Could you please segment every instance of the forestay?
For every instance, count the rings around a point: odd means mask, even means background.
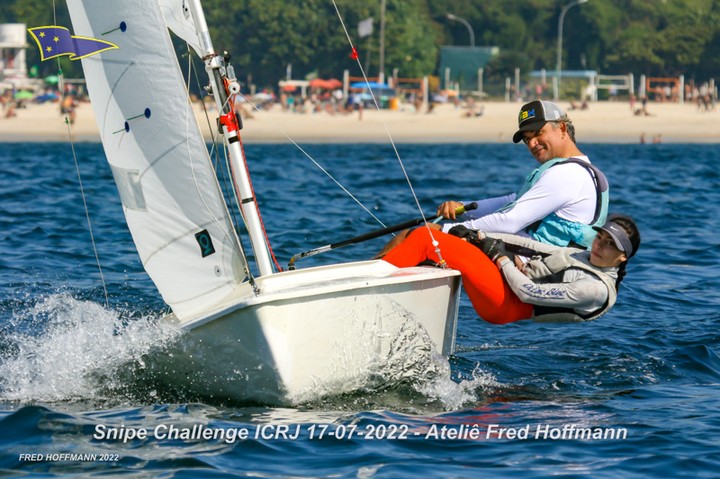
[[[245,275],[245,260],[212,166],[207,149],[187,98],[186,90],[162,11],[156,0],[126,0],[110,2],[67,0],[75,35],[99,38],[115,43],[119,48],[83,59],[88,91],[99,126],[102,142],[118,188],[127,222],[144,267],[175,314],[182,318],[207,309],[225,297]],[[182,1],[163,1],[163,9],[181,8]],[[183,19],[183,11],[176,18]]]

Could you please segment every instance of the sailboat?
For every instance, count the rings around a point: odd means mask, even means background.
[[[450,355],[454,349],[460,289],[460,273],[447,269],[427,267],[398,268],[380,260],[357,261],[281,272],[273,263],[243,152],[238,119],[226,100],[240,89],[227,59],[215,52],[200,0],[67,0],[75,35],[108,40],[119,47],[81,59],[104,150],[116,184],[127,223],[143,266],[172,312],[162,320],[182,330],[180,350],[164,356],[163,380],[205,397],[277,404],[297,403],[319,395],[350,392],[383,367],[397,353]],[[204,62],[217,109],[236,199],[253,254],[247,256],[189,101],[185,84],[169,31],[186,41]]]

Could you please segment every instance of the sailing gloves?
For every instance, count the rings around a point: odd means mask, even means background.
[[[501,240],[488,237],[480,239],[477,231],[468,228],[462,225],[455,225],[447,232],[450,234],[466,240],[483,251],[486,256],[494,262],[499,258],[505,256],[514,261],[514,254],[507,251],[505,247],[505,243]]]
[[[462,225],[456,225],[451,228],[448,232],[450,234],[460,238],[465,239],[469,241],[478,240],[478,235],[477,231],[468,228]]]
[[[481,249],[488,257],[491,261],[495,262],[499,257],[505,256],[514,261],[514,254],[507,252],[505,244],[502,240],[487,237],[477,241],[471,241],[474,245]]]

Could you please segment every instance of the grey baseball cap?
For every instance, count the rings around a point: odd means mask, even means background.
[[[552,102],[536,100],[523,105],[518,116],[518,130],[513,137],[513,142],[517,143],[521,141],[523,137],[523,132],[528,131],[536,131],[542,128],[548,122],[561,120],[560,119],[567,114],[558,105]]]

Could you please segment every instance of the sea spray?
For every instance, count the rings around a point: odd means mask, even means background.
[[[441,401],[446,411],[460,410],[464,405],[475,403],[491,390],[501,387],[493,375],[484,371],[477,365],[473,371],[471,377],[457,382],[452,379],[450,365],[447,359],[441,356],[436,356],[432,359],[436,369],[436,373],[432,379],[416,385],[416,390],[430,399]]]
[[[126,318],[118,311],[108,309],[95,302],[78,300],[65,292],[41,298],[37,303],[21,311],[16,311],[10,325],[4,328],[2,353],[0,359],[0,399],[12,401],[28,401],[107,400],[106,392],[122,386],[117,381],[120,368],[143,367],[143,357],[149,352],[171,342],[178,333],[166,327],[161,327],[155,317]]]

